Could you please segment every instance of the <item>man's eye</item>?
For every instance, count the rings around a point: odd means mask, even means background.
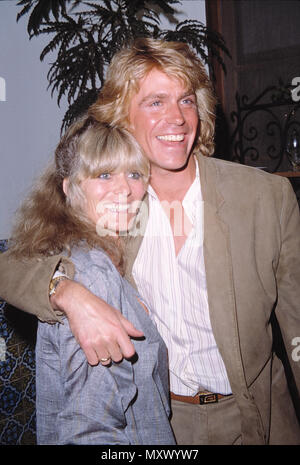
[[[195,104],[195,102],[193,98],[186,98],[182,100],[182,103],[190,105],[193,104]]]
[[[107,180],[105,179],[110,179],[111,175],[110,173],[101,173],[98,177],[99,179],[103,179]]]
[[[142,177],[141,173],[137,172],[130,172],[128,175],[129,178],[133,179],[138,180]]]
[[[162,103],[161,102],[157,100],[158,101],[155,101],[151,102],[151,106],[158,106]]]

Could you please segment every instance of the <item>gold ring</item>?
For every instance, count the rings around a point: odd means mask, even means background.
[[[110,355],[108,358],[100,358],[100,362],[106,362],[110,360],[111,359]]]

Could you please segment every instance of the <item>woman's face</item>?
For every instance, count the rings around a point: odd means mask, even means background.
[[[120,172],[118,173],[102,173],[99,177],[82,181],[81,186],[82,191],[85,197],[84,207],[84,211],[88,218],[97,226],[97,230],[100,235],[102,229],[118,233],[129,229],[140,205],[140,203],[145,193],[145,185],[143,181],[142,176],[139,172]]]

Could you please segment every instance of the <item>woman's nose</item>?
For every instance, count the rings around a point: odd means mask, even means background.
[[[128,181],[127,175],[124,173],[119,173],[115,178],[114,192],[117,194],[122,195],[127,197],[130,195],[131,191],[130,185]]]

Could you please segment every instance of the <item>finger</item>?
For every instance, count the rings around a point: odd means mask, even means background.
[[[127,333],[124,330],[119,332],[117,340],[119,350],[123,357],[127,359],[133,357],[136,351],[134,346]]]
[[[86,356],[88,362],[91,366],[95,366],[99,364],[99,362],[106,365],[111,363],[110,353],[107,347],[98,340],[96,339],[90,340],[85,338],[80,345],[84,352]],[[110,360],[104,360],[108,358]]]
[[[96,352],[93,348],[88,348],[84,349],[82,346],[82,348],[84,352],[88,362],[91,366],[95,366],[99,364],[99,357]]]
[[[99,362],[104,366],[106,366],[111,364],[112,360],[111,356],[108,354],[107,353],[105,357],[99,357],[99,356],[98,354]]]
[[[116,362],[120,362],[123,358],[123,354],[121,350],[120,349],[119,344],[115,341],[108,340],[106,344],[104,344],[105,348],[105,350],[100,352],[96,346],[96,349],[99,359],[102,358],[110,357],[112,361]],[[104,354],[110,354],[108,355],[102,355]]]
[[[124,330],[129,336],[134,337],[143,337],[144,335],[144,333],[136,328],[135,327],[133,324],[122,315],[120,315],[120,321]]]

